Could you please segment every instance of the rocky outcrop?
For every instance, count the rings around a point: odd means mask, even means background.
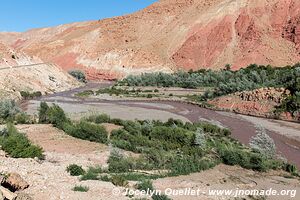
[[[19,174],[15,173],[10,173],[7,177],[3,182],[2,185],[14,192],[15,191],[23,190],[29,187],[29,185]]]
[[[0,33],[0,40],[7,44],[32,56],[36,56],[47,62],[52,62],[68,70],[72,68],[79,68],[85,70],[91,79],[110,79],[143,72],[164,71],[169,72],[181,69],[186,70],[204,68],[218,69],[222,68],[227,64],[231,64],[233,69],[237,69],[253,63],[278,66],[291,65],[300,60],[300,28],[299,24],[300,2],[295,0],[168,0],[161,0],[138,12],[129,15],[108,19],[68,24],[50,28],[35,29],[22,33]]]
[[[0,200],[6,200],[4,199],[13,200],[32,200],[32,198],[31,196],[27,194],[22,192],[22,191],[30,186],[29,185],[18,173],[11,173],[4,176],[2,174],[0,177]]]
[[[0,98],[11,99],[20,99],[20,91],[35,92],[39,91],[43,94],[56,92],[65,90],[80,86],[81,84],[79,83],[72,77],[66,72],[56,65],[48,63],[44,63],[41,59],[37,58],[34,56],[29,56],[23,52],[20,51],[1,43],[0,44]]]
[[[278,106],[283,101],[285,96],[290,94],[290,91],[283,88],[261,88],[252,91],[248,91],[238,92],[230,95],[219,97],[208,102],[213,105],[219,109],[231,111],[243,114],[258,116],[265,117],[275,117],[273,112],[276,106]],[[282,118],[292,120],[292,118],[287,115],[282,115]]]

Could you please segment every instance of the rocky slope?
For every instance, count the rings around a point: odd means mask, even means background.
[[[263,117],[269,117],[274,118],[275,116],[274,112],[276,107],[280,105],[284,99],[285,96],[290,94],[290,91],[282,88],[262,88],[249,91],[238,92],[226,96],[222,96],[209,101],[208,103],[214,106],[218,109],[231,111],[242,114]],[[292,116],[287,113],[283,113],[280,117],[281,119],[288,120],[293,120]]]
[[[81,68],[86,70],[90,78],[112,78],[134,73],[158,71],[170,71],[180,69],[223,68],[225,64],[231,64],[235,70],[250,63],[280,65],[294,64],[300,60],[300,2],[296,0],[161,0],[145,9],[130,15],[108,19],[68,24],[50,28],[35,29],[22,33],[0,33],[0,40],[33,56],[39,56],[42,60],[55,63],[67,70],[71,68]]]
[[[32,92],[39,91],[43,93],[51,93],[65,90],[80,86],[80,84],[73,78],[60,68],[54,64],[44,63],[39,59],[34,56],[29,56],[22,52],[9,47],[1,43],[0,44],[0,99],[6,98],[13,99],[20,98],[20,91],[25,91]]]

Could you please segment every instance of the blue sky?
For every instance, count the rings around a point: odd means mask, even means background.
[[[95,20],[116,16],[118,16],[134,12],[143,8],[155,2],[157,0],[13,0],[15,1],[5,0],[1,1],[0,24],[0,31],[14,31],[21,32],[33,28],[45,27],[80,21]]]

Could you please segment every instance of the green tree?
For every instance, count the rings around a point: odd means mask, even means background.
[[[250,141],[250,147],[255,150],[259,152],[268,158],[272,158],[275,156],[276,152],[276,147],[274,142],[272,138],[267,135],[266,130],[262,127],[258,127],[257,134],[258,135],[253,136]]]
[[[38,112],[39,119],[39,123],[46,123],[48,122],[48,118],[47,113],[49,109],[49,107],[47,103],[45,102],[41,102],[40,105]]]

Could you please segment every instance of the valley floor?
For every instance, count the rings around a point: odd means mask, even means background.
[[[257,126],[261,126],[265,128],[267,132],[275,141],[278,153],[287,158],[289,162],[294,163],[300,168],[300,126],[296,123],[274,120],[263,118],[253,117],[226,112],[215,111],[199,107],[198,106],[180,102],[163,100],[135,99],[122,98],[114,96],[86,97],[78,97],[77,94],[83,91],[104,88],[112,85],[111,81],[101,83],[89,83],[84,87],[43,97],[37,100],[32,100],[23,104],[24,108],[29,114],[37,114],[37,109],[41,101],[45,101],[51,103],[55,103],[62,107],[67,112],[71,118],[76,119],[93,114],[100,113],[105,113],[114,118],[119,118],[131,120],[138,119],[153,119],[165,121],[170,118],[180,119],[184,121],[206,121],[222,127],[231,128],[232,136],[248,146],[251,137],[254,136]]]
[[[121,195],[113,195],[112,191],[117,189],[124,191],[124,187],[116,187],[112,183],[96,180],[80,181],[79,178],[71,176],[66,172],[66,167],[70,164],[75,163],[84,167],[99,165],[105,166],[109,155],[109,148],[101,144],[85,141],[68,136],[61,131],[49,125],[18,125],[17,128],[21,131],[26,133],[31,140],[43,147],[46,157],[44,161],[37,161],[33,159],[16,159],[4,157],[1,153],[0,160],[1,163],[0,168],[0,172],[18,172],[31,186],[23,192],[33,195],[35,200],[53,199],[54,200],[62,199],[77,200],[113,200],[130,199]],[[259,190],[272,188],[272,189],[280,191],[284,189],[300,191],[300,181],[296,179],[288,177],[286,173],[273,171],[266,173],[260,173],[234,166],[228,166],[221,164],[214,168],[206,171],[185,176],[173,177],[157,179],[153,183],[156,189],[164,191],[167,187],[176,190],[187,188],[200,189],[202,193],[200,196],[170,196],[173,200],[198,199],[208,200],[219,199],[233,199],[233,197],[213,196],[209,196],[209,190],[222,189],[249,189],[255,189]],[[71,189],[76,185],[82,185],[90,187],[88,192],[75,192]],[[271,196],[266,199],[292,199],[288,196]],[[299,192],[294,199],[298,199],[300,194]],[[135,182],[130,182],[131,186]],[[252,199],[247,196],[246,199]]]

